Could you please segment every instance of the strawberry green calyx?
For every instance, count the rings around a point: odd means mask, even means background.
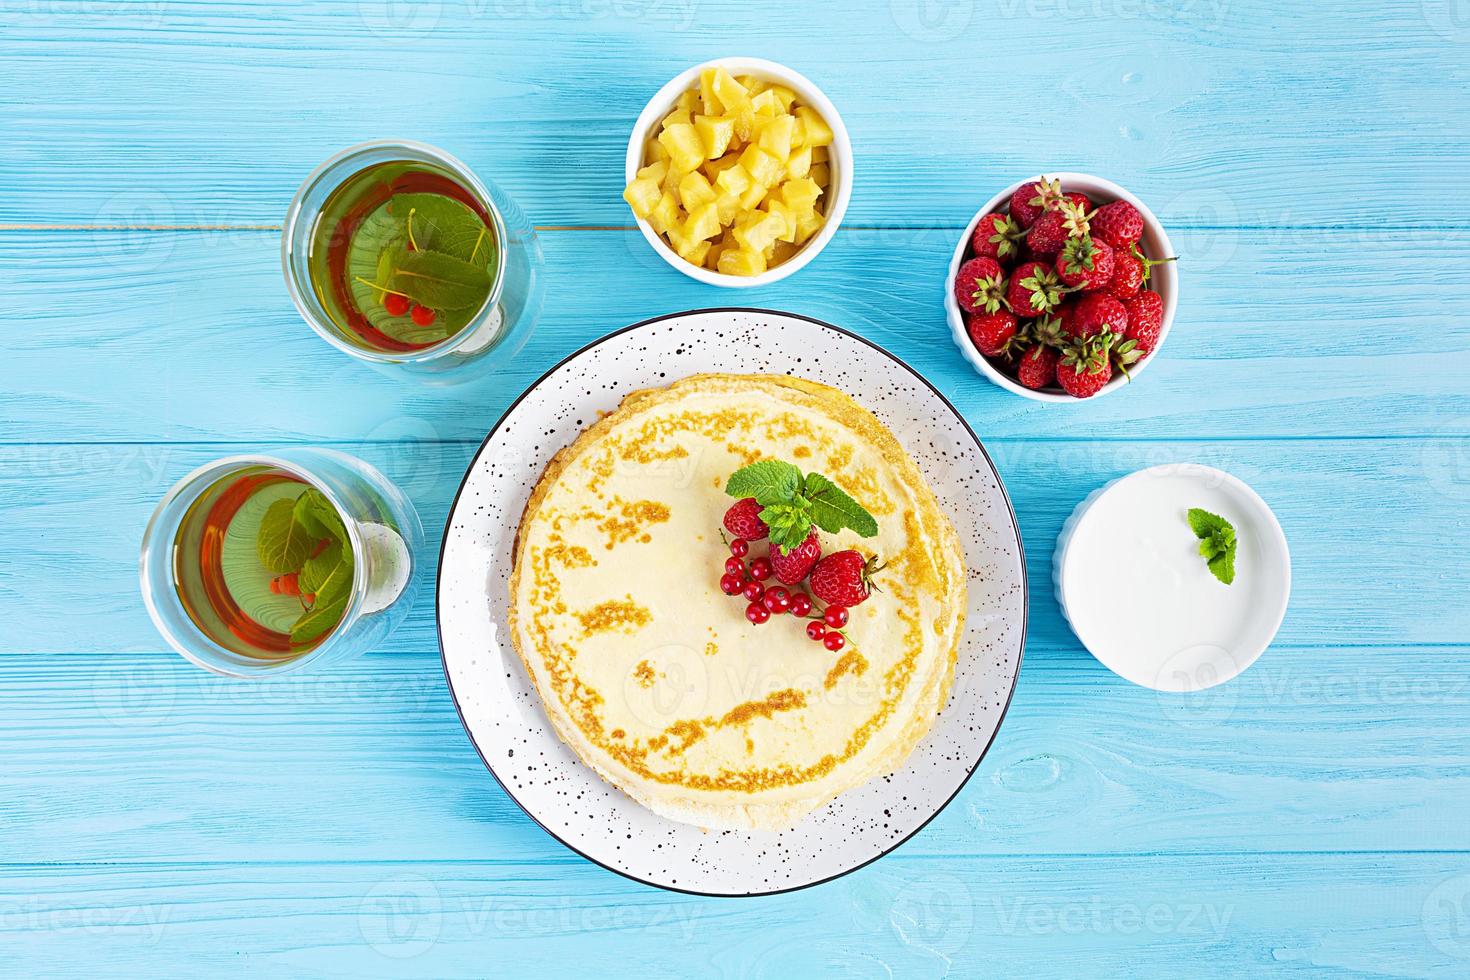
[[[1004,278],[998,277],[985,277],[977,281],[973,294],[972,310],[994,313],[1003,308],[1010,309],[1005,299],[1006,285]]]
[[[1058,209],[1063,216],[1063,227],[1073,239],[1090,235],[1090,224],[1089,220],[1096,211],[1088,213],[1083,206],[1072,200],[1065,199],[1058,205]]]
[[[1065,271],[1070,275],[1077,275],[1094,269],[1096,257],[1100,252],[1091,236],[1085,235],[1079,237],[1069,238],[1062,249],[1062,259]]]
[[[1054,210],[1060,207],[1064,200],[1059,179],[1042,176],[1036,181],[1037,187],[1036,192],[1029,202],[1034,207],[1038,207],[1047,211]]]
[[[1116,335],[1106,330],[1088,337],[1075,339],[1063,348],[1061,359],[1062,364],[1086,374],[1099,374],[1108,368],[1111,346]]]
[[[834,534],[849,528],[863,537],[874,537],[878,531],[876,519],[849,494],[820,473],[803,474],[795,465],[781,460],[767,459],[745,466],[731,475],[725,487],[726,493],[739,498],[753,497],[761,506],[760,519],[768,526],[770,543],[786,552],[802,546],[813,526]]]
[[[1029,292],[1031,304],[1034,308],[1047,312],[1052,311],[1060,303],[1062,295],[1071,290],[1064,290],[1061,281],[1052,269],[1044,267],[1036,270],[1033,274],[1022,279],[1021,286]]]
[[[1031,323],[1022,333],[1018,333],[1018,338],[1050,347],[1060,349],[1066,345],[1067,337],[1063,329],[1061,320],[1057,316],[1043,315]]]

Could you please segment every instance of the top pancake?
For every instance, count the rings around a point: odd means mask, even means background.
[[[957,536],[913,462],[879,420],[836,389],[787,376],[698,375],[661,389],[635,392],[551,461],[522,515],[511,583],[511,634],[557,732],[584,761],[634,798],[665,817],[712,828],[785,828],[844,791],[897,768],[929,728],[948,695],[966,604],[963,557]],[[717,585],[728,550],[721,538],[721,518],[733,500],[722,491],[727,477],[742,466],[763,458],[780,458],[833,479],[878,518],[877,537],[821,534],[824,554],[851,547],[887,561],[873,596],[851,611],[847,647],[835,654],[808,639],[801,622],[780,614],[758,627],[744,620],[745,600],[722,595]]]

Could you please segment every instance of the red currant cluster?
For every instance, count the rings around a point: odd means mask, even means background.
[[[387,313],[396,317],[409,314],[413,322],[420,327],[427,327],[433,324],[436,318],[436,314],[434,310],[416,303],[412,303],[407,296],[399,293],[386,292],[383,298],[383,305]]]
[[[774,615],[790,614],[798,619],[808,620],[806,632],[809,639],[822,642],[827,650],[835,652],[843,648],[847,639],[842,631],[849,619],[848,609],[830,604],[823,610],[816,610],[812,597],[803,591],[790,591],[780,584],[767,587],[763,584],[775,574],[769,560],[763,557],[752,558],[747,566],[744,560],[749,552],[749,544],[744,538],[734,538],[728,545],[732,556],[725,561],[724,572],[719,583],[722,592],[730,596],[743,596],[748,602],[745,613],[747,620],[756,626],[765,623]]]

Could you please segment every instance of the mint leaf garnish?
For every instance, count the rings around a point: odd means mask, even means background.
[[[829,479],[818,473],[803,475],[795,465],[779,460],[763,460],[739,469],[727,480],[726,493],[739,498],[754,497],[762,506],[761,519],[767,526],[771,543],[786,551],[796,548],[805,540],[813,525],[834,534],[848,527],[863,537],[874,537],[878,531],[876,519],[853,498]]]
[[[1205,560],[1210,571],[1218,580],[1227,585],[1233,584],[1235,575],[1234,562],[1237,550],[1237,537],[1234,527],[1224,518],[1199,508],[1191,508],[1187,513],[1188,522],[1192,530],[1200,540],[1199,552]]]
[[[282,499],[272,504],[263,516],[257,535],[256,543],[259,560],[266,569],[274,573],[283,574],[299,569],[308,556],[314,543],[312,537],[294,518],[294,501]]]
[[[845,527],[850,528],[863,537],[874,537],[878,530],[876,519],[847,493],[823,475],[816,473],[806,475],[804,486],[806,495],[811,501],[811,521],[828,533],[837,533]]]
[[[311,487],[296,499],[292,517],[306,529],[315,540],[330,538],[340,541],[346,541],[345,528],[341,518],[336,509],[322,492]]]
[[[791,503],[800,488],[802,481],[800,470],[792,464],[777,460],[763,460],[744,467],[732,474],[725,487],[725,493],[738,498],[754,497],[763,507],[784,503]]]
[[[319,638],[336,626],[346,608],[350,595],[350,591],[345,590],[325,600],[319,595],[316,604],[294,624],[291,630],[291,641],[293,645],[306,644]]]

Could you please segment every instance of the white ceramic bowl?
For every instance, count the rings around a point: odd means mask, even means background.
[[[1078,399],[1059,390],[1034,390],[1024,386],[994,366],[975,346],[966,329],[965,316],[954,296],[954,285],[958,270],[968,256],[970,240],[980,219],[990,213],[1006,208],[1014,190],[1044,175],[1037,175],[1012,184],[987,202],[968,224],[954,252],[945,282],[944,304],[955,343],[974,368],[1000,387],[1027,398],[1040,401],[1074,403],[1093,401],[1117,390],[1129,380],[1119,372],[1095,395],[1088,399]],[[1083,192],[1097,205],[1119,200],[1126,200],[1137,208],[1144,220],[1143,251],[1150,259],[1162,259],[1176,254],[1159,220],[1144,203],[1119,185],[1099,177],[1077,172],[1049,172],[1043,176],[1060,180],[1063,192]],[[1164,302],[1163,320],[1156,349],[1129,369],[1135,381],[1155,358],[1171,329],[1177,305],[1178,285],[1177,262],[1153,266],[1149,287],[1161,295]]]
[[[1085,498],[1065,522],[1052,557],[1055,594],[1064,617],[1087,650],[1113,672],[1134,683],[1160,691],[1187,692],[1205,689],[1232,679],[1256,661],[1272,642],[1283,620],[1290,595],[1290,554],[1283,531],[1268,505],[1246,483],[1220,470],[1190,462],[1153,466],[1108,483]],[[1238,535],[1235,582],[1227,586],[1214,580],[1198,552],[1198,542],[1185,517],[1189,507],[1202,507],[1231,521]]]
[[[769,284],[788,277],[811,261],[830,241],[843,218],[851,193],[853,170],[852,150],[846,127],[832,102],[807,78],[783,65],[757,58],[731,57],[715,59],[689,68],[671,80],[652,97],[636,121],[626,150],[625,181],[632,181],[643,164],[644,150],[653,129],[671,110],[682,93],[698,87],[701,70],[721,65],[732,75],[749,75],[785,86],[795,92],[802,103],[814,108],[834,132],[829,152],[831,180],[824,196],[828,196],[824,225],[801,250],[782,263],[757,276],[733,276],[698,267],[681,258],[643,218],[636,219],[641,232],[655,252],[677,270],[701,282],[723,287],[746,288]]]

